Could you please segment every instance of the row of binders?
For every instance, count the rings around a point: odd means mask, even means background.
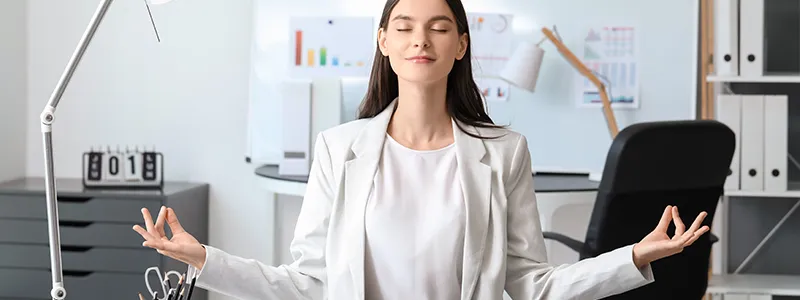
[[[782,192],[787,190],[788,142],[788,95],[744,95],[724,94],[718,96],[717,113],[717,119],[731,128],[736,136],[736,147],[732,161],[728,178],[725,183],[725,190]]]
[[[715,48],[713,57],[716,74],[720,76],[731,76],[758,77],[764,75],[764,47],[765,0],[714,0],[714,28]]]

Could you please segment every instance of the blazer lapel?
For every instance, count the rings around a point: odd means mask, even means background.
[[[492,173],[490,166],[482,162],[486,152],[485,146],[482,140],[468,135],[460,130],[457,125],[474,134],[479,135],[478,131],[473,127],[453,120],[453,129],[457,152],[457,159],[460,170],[460,177],[466,210],[464,253],[461,295],[461,300],[468,300],[472,298],[480,271],[484,252],[489,220]]]
[[[351,148],[355,156],[352,160],[345,162],[344,181],[344,197],[345,227],[349,237],[347,243],[351,243],[349,265],[355,290],[354,300],[364,300],[364,284],[365,228],[364,221],[365,209],[373,184],[373,180],[376,173],[389,121],[391,120],[397,100],[395,100],[380,114],[371,119],[355,140]]]

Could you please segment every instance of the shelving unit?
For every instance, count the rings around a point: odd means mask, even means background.
[[[737,136],[737,152],[731,165],[732,173],[721,201],[721,257],[716,258],[720,263],[709,283],[708,291],[714,299],[781,300],[800,299],[800,261],[794,252],[800,245],[800,170],[789,159],[790,154],[800,158],[800,143],[800,138],[792,139],[792,128],[800,126],[800,90],[800,0],[710,0],[703,20],[706,30],[703,63],[708,64],[701,70],[708,70],[701,83],[708,92],[701,101],[705,113],[700,117],[716,119],[732,127]]]
[[[800,83],[800,75],[796,76],[792,75],[777,75],[755,76],[724,76],[710,75],[706,77],[706,81],[710,82],[727,83]]]
[[[800,198],[800,182],[796,182],[790,181],[788,184],[788,189],[785,191],[774,191],[742,190],[731,190],[725,191],[726,196],[731,197],[763,197],[786,198]]]
[[[718,293],[756,295],[771,295],[794,296],[800,296],[800,289],[797,288],[800,286],[800,277],[796,276],[766,275],[724,275],[713,277],[710,283],[711,287],[710,292]]]

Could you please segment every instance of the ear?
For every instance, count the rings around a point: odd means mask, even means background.
[[[386,43],[386,32],[383,28],[379,28],[378,33],[378,45],[381,52],[384,56],[388,56],[388,53]]]
[[[458,52],[456,56],[457,61],[458,60],[462,60],[465,55],[469,45],[469,39],[468,35],[466,33],[462,34],[459,41],[459,45]]]

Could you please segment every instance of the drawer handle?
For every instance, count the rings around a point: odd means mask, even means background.
[[[87,221],[69,221],[61,220],[63,221],[59,221],[60,226],[73,227],[79,227],[84,228],[89,226],[94,223],[93,222]]]
[[[58,196],[58,202],[64,202],[79,203],[83,203],[87,202],[93,198],[91,197],[71,196]]]
[[[67,270],[63,270],[63,274],[64,276],[75,277],[86,277],[92,274],[94,272],[90,271],[85,271]]]
[[[93,248],[94,247],[86,246],[78,246],[62,245],[61,248],[62,251],[69,252],[87,252]]]

